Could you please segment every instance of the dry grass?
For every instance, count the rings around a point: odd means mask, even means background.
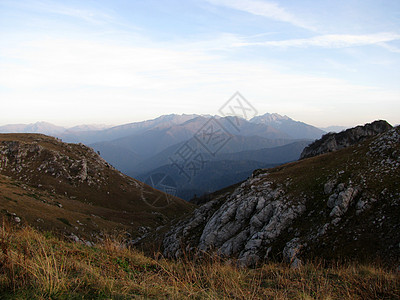
[[[234,261],[228,261],[212,256],[199,260],[172,261],[161,258],[150,258],[135,250],[126,248],[123,243],[107,237],[102,244],[95,247],[87,247],[83,245],[63,241],[49,234],[42,234],[29,227],[20,229],[10,227],[4,223],[0,228],[0,299],[23,299],[27,298],[40,299],[80,299],[84,298],[97,299],[165,298],[176,299],[309,299],[400,299],[400,273],[373,266],[349,264],[324,267],[317,263],[305,265],[298,269],[290,269],[286,265],[275,263],[266,264],[256,269],[246,269],[238,268]]]

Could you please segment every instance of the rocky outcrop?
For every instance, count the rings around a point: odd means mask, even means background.
[[[372,137],[387,131],[393,127],[385,121],[380,120],[372,123],[369,123],[363,126],[358,126],[354,128],[348,129],[339,133],[329,133],[324,135],[321,139],[317,140],[305,148],[301,154],[300,159],[312,157],[325,153],[336,151],[350,146],[357,143],[361,142],[368,138]]]
[[[345,188],[345,184],[341,183],[336,188],[333,194],[330,195],[328,199],[327,206],[333,210],[329,213],[331,217],[336,216],[334,217],[339,217],[346,213],[351,202],[353,198],[354,199],[358,192],[358,188],[350,187]]]
[[[219,209],[224,202],[224,197],[227,195],[223,195],[205,203],[193,212],[189,219],[180,221],[165,237],[163,243],[165,250],[164,252],[166,256],[173,258],[179,258],[187,253],[195,252],[200,239],[200,234],[215,211]]]
[[[331,153],[329,161],[305,160],[272,169],[254,171],[253,176],[229,193],[220,194],[198,208],[190,217],[176,225],[165,237],[163,243],[165,256],[178,258],[186,252],[199,251],[215,251],[222,256],[236,257],[241,265],[250,266],[272,258],[284,260],[293,267],[300,267],[303,258],[319,256],[326,259],[349,257],[354,258],[379,256],[385,260],[400,260],[400,223],[398,219],[400,212],[400,136],[400,127],[396,127],[372,139],[369,143],[352,146],[353,151]],[[362,132],[376,132],[387,127],[379,121]]]
[[[256,177],[246,182],[233,193],[219,210],[214,213],[207,223],[200,238],[199,249],[206,251],[216,248],[221,255],[228,256],[237,255],[243,265],[253,264],[265,257],[268,253],[264,251],[270,243],[274,241],[291,222],[305,211],[304,199],[300,199],[296,202],[290,202],[287,197],[283,188],[270,181],[264,181],[260,184],[254,185],[263,178],[261,177]]]
[[[107,181],[102,174],[105,169],[116,170],[97,154],[93,149],[81,144],[64,144],[55,138],[48,137],[40,135],[35,135],[35,139],[31,141],[15,140],[0,142],[0,171],[4,174],[8,174],[19,180],[25,180],[29,182],[34,182],[37,177],[41,174],[68,181],[74,185],[78,185],[84,182],[90,185],[98,185]],[[44,147],[41,143],[50,144]]]
[[[272,243],[290,226],[293,220],[301,216],[306,209],[305,204],[306,198],[299,198],[292,202],[287,195],[285,185],[280,185],[268,180],[268,174],[259,174],[245,182],[231,194],[218,197],[197,209],[192,217],[176,226],[166,237],[164,241],[164,255],[177,258],[182,254],[182,250],[191,251],[198,249],[202,251],[207,251],[216,249],[219,254],[225,256],[237,256],[242,266],[250,266],[268,257],[269,251],[268,247]],[[201,231],[201,235],[197,237],[192,236]]]

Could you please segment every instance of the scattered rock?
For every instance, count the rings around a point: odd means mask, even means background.
[[[75,242],[80,242],[80,241],[79,237],[72,233],[69,235],[69,237],[70,239]]]
[[[287,243],[286,244],[283,250],[283,254],[284,260],[288,263],[289,263],[292,268],[296,268],[300,267],[302,263],[298,256],[300,253],[302,247],[304,246],[300,244],[300,242],[299,238],[293,238],[292,240]]]
[[[346,213],[350,204],[357,195],[358,193],[359,188],[357,186],[356,188],[350,187],[346,188],[345,189],[344,184],[339,184],[337,188],[336,187],[336,192],[331,195],[330,196],[327,202],[327,206],[333,210],[329,213],[331,217],[339,217]]]

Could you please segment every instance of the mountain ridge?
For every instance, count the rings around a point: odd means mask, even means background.
[[[301,155],[301,159],[307,158],[325,153],[330,152],[336,151],[362,141],[370,137],[384,132],[392,128],[392,126],[387,122],[382,120],[378,120],[371,123],[368,123],[362,126],[362,125],[357,126],[338,133],[327,133],[320,139],[311,144],[304,149]]]

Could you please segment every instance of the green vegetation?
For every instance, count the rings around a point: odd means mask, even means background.
[[[371,265],[336,265],[325,267],[317,263],[305,265],[298,269],[291,269],[283,264],[273,263],[262,265],[255,269],[239,269],[234,262],[222,260],[212,256],[196,261],[170,261],[159,257],[155,259],[147,257],[136,250],[126,248],[118,239],[106,238],[100,245],[89,247],[76,243],[66,242],[50,234],[43,234],[29,227],[21,228],[13,228],[4,223],[0,230],[0,298],[5,299],[81,299],[85,298],[96,299],[166,298],[179,299],[222,299],[226,298],[245,299],[265,299],[269,298],[286,299],[395,299],[400,297],[400,276],[398,272]]]

